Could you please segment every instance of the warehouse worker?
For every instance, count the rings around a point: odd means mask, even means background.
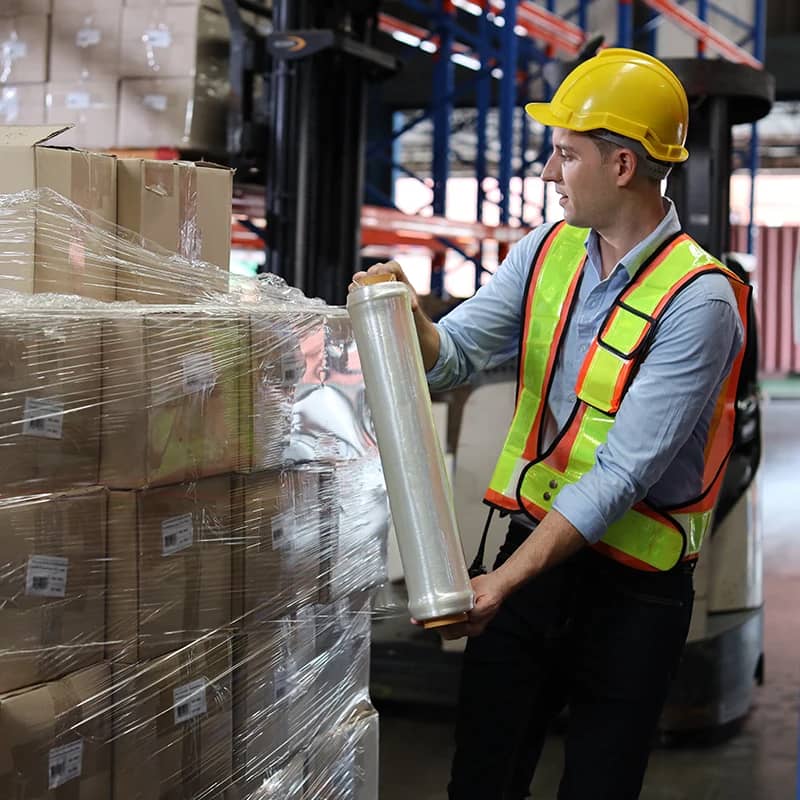
[[[467,636],[449,797],[453,800],[515,800],[526,797],[550,721],[566,705],[568,720],[559,800],[632,800],[639,796],[652,738],[687,636],[693,602],[692,571],[710,517],[732,441],[736,387],[743,349],[748,288],[682,232],[674,205],[661,195],[660,184],[673,164],[686,160],[687,98],[677,77],[659,60],[633,50],[607,49],[573,69],[549,103],[528,103],[527,113],[552,129],[552,152],[541,174],[558,192],[565,221],[538,227],[514,246],[490,282],[436,325],[423,314],[412,291],[413,313],[430,386],[440,390],[463,383],[474,373],[520,355],[515,415],[484,500],[511,519],[507,536],[491,572],[473,578],[475,606],[467,622],[448,629],[447,637]],[[369,269],[407,281],[399,265],[392,261]]]

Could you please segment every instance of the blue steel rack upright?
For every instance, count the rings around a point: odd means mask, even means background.
[[[477,149],[474,166],[477,189],[476,220],[484,222],[487,203],[484,186],[488,174],[486,153],[488,149],[487,131],[493,79],[498,80],[499,158],[497,169],[500,225],[525,226],[523,201],[518,217],[511,212],[511,188],[515,156],[519,160],[524,199],[525,179],[534,165],[541,164],[550,145],[546,136],[537,158],[527,160],[528,134],[525,124],[515,153],[515,118],[521,115],[529,81],[542,75],[542,66],[557,56],[569,58],[578,54],[588,35],[589,10],[595,0],[578,0],[571,10],[558,16],[556,0],[544,0],[544,7],[527,0],[471,0],[470,4],[478,33],[468,30],[459,20],[466,3],[450,0],[403,0],[403,5],[427,18],[427,28],[414,28],[415,37],[436,55],[430,106],[394,134],[398,137],[430,118],[433,124],[431,176],[433,214],[446,217],[446,191],[450,170],[453,109],[462,93],[475,89]],[[696,15],[673,0],[638,0],[648,11],[648,20],[639,29],[635,28],[634,0],[617,0],[616,46],[632,47],[635,41],[657,55],[658,28],[667,20],[697,39],[697,57],[705,57],[709,48],[730,60],[762,66],[765,47],[765,0],[753,0],[753,20],[744,20],[712,0],[697,0]],[[753,252],[755,177],[757,169],[757,129],[753,122],[749,147],[748,165],[751,176],[749,250]],[[475,80],[456,84],[453,56],[473,58],[476,71]],[[742,37],[736,43],[714,30],[707,22],[711,13],[742,30]],[[444,290],[444,259],[440,257],[431,270],[431,293],[441,296]],[[481,250],[476,258],[455,247],[463,257],[475,263],[475,289],[481,284]],[[388,33],[405,30],[403,21],[384,16],[381,28]],[[395,153],[391,141],[370,144],[369,153],[375,157],[385,150]],[[394,162],[394,167],[419,180],[423,179]],[[546,94],[555,89],[543,81]],[[383,203],[392,204],[391,198],[382,197]],[[752,45],[752,54],[743,48]]]

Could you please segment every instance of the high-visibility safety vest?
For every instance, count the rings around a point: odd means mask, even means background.
[[[575,405],[567,423],[546,448],[543,441],[548,397],[557,358],[576,298],[586,256],[584,243],[588,231],[561,222],[546,235],[534,259],[524,299],[516,405],[513,421],[484,499],[490,506],[511,512],[522,512],[539,522],[551,508],[561,488],[577,481],[593,467],[598,446],[605,442],[617,412],[644,358],[660,319],[678,293],[701,275],[720,272],[730,281],[746,331],[750,288],[684,233],[670,238],[647,260],[616,299],[585,358],[577,380]],[[743,346],[721,389],[711,422],[704,454],[703,487],[697,496],[669,509],[641,500],[609,528],[594,548],[612,558],[640,570],[667,571],[683,560],[696,558],[708,528],[733,443],[738,380],[744,352]]]

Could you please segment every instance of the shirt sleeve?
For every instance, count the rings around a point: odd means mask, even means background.
[[[637,502],[645,497],[692,436],[702,438],[696,444],[702,449],[705,445],[709,413],[743,343],[743,328],[732,290],[725,277],[710,274],[699,279],[677,297],[660,322],[652,344],[637,375],[622,402],[606,442],[597,449],[595,464],[579,481],[562,489],[553,506],[591,543],[597,542],[611,524],[619,519]]]
[[[551,225],[541,225],[513,246],[493,277],[474,296],[460,304],[437,324],[440,340],[439,358],[427,374],[428,385],[435,391],[445,390],[464,383],[476,372],[497,366],[515,356],[519,345],[522,305],[526,284],[532,261]]]

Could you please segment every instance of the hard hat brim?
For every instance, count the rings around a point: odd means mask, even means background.
[[[623,136],[629,136],[633,138],[630,133],[623,130],[616,131],[615,126],[608,124],[605,120],[596,124],[576,120],[574,114],[559,115],[554,109],[553,104],[548,102],[531,102],[524,105],[525,113],[544,126],[561,128],[581,133],[602,128],[607,128],[618,133]],[[683,145],[671,145],[666,152],[660,152],[654,148],[650,142],[642,140],[641,144],[654,159],[668,163],[681,163],[688,159],[689,153]]]
[[[536,121],[548,127],[564,127],[564,120],[558,117],[553,111],[551,104],[547,102],[531,102],[524,105],[525,112]]]

